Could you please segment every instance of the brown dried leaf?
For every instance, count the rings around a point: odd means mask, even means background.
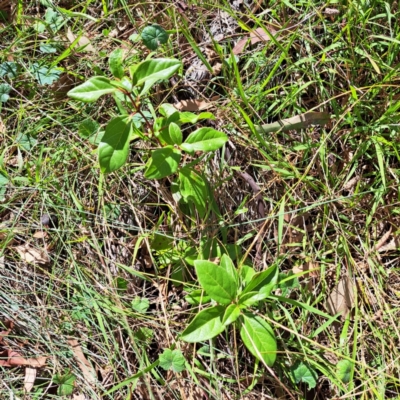
[[[219,99],[220,96],[213,96],[210,100],[210,102],[202,99],[187,100],[183,100],[179,102],[174,104],[174,107],[180,111],[201,111],[209,109],[215,106],[213,105],[215,104],[211,103]]]
[[[28,367],[25,369],[24,388],[27,393],[28,393],[31,391],[34,385],[36,377],[37,370],[36,368],[32,368]]]
[[[75,400],[86,400],[86,399],[85,395],[81,394],[74,394],[72,399]]]
[[[0,134],[6,133],[6,127],[2,119],[1,118],[0,116]]]
[[[10,349],[5,349],[0,355],[0,366],[9,367],[15,367],[26,366],[40,368],[44,366],[48,357],[43,357],[26,359],[19,353]]]
[[[43,239],[47,237],[48,235],[48,233],[44,231],[37,231],[33,234],[33,238],[39,239]]]
[[[327,302],[327,310],[333,315],[340,313],[344,319],[353,307],[354,303],[354,296],[353,287],[350,279],[346,276],[341,278],[336,287],[332,291],[328,297]]]
[[[89,43],[91,43],[89,39],[87,37],[82,35],[79,39],[77,43],[77,47],[79,51],[83,51],[95,53],[96,51],[94,47]],[[76,40],[77,36],[73,33],[72,32],[70,28],[68,28],[66,35],[69,41],[72,43]]]
[[[251,32],[250,35],[250,42],[252,45],[261,41],[265,42],[270,40],[270,37],[263,28],[257,28],[256,30]],[[234,47],[233,50],[233,54],[237,55],[241,53],[242,53],[243,50],[248,40],[248,38],[243,38],[245,39],[241,39]],[[268,29],[271,35],[275,35],[277,32],[273,26],[268,24]]]
[[[19,254],[22,260],[28,263],[34,263],[45,264],[49,263],[50,259],[47,253],[43,250],[31,247],[27,244],[26,245],[22,245],[15,247],[15,248]]]
[[[75,357],[83,374],[83,375],[88,383],[91,384],[95,383],[97,379],[95,370],[86,358],[82,350],[82,349],[77,340],[73,339],[72,339],[67,340],[67,341],[71,347]]]

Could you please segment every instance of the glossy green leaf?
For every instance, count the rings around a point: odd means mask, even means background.
[[[317,383],[318,375],[316,371],[309,365],[302,362],[296,362],[291,368],[291,369],[294,379],[296,383],[301,383],[299,382],[306,383],[308,386],[308,390],[315,388]]]
[[[225,326],[226,326],[236,321],[240,315],[240,311],[241,311],[239,306],[235,304],[231,304],[226,308],[222,322]]]
[[[181,146],[182,150],[192,153],[196,151],[212,151],[216,150],[220,148],[225,144],[228,139],[226,135],[222,132],[216,130],[212,128],[198,128],[195,132],[191,133],[185,141]]]
[[[274,265],[264,271],[255,274],[247,285],[243,291],[243,294],[250,292],[256,292],[263,288],[264,288],[264,291],[268,291],[268,296],[272,290],[277,283],[278,275],[278,268]]]
[[[198,313],[181,335],[181,339],[187,342],[191,342],[193,343],[211,339],[221,333],[225,329],[225,325],[221,322],[225,311],[225,307],[221,306],[213,306],[205,309]]]
[[[176,350],[165,349],[163,353],[159,356],[160,366],[162,368],[165,370],[171,370],[175,372],[180,372],[184,370],[185,368],[185,361],[186,361],[181,351],[176,349]]]
[[[179,189],[180,193],[185,201],[188,202],[192,201],[193,202],[200,217],[204,217],[207,207],[207,184],[204,178],[195,171],[188,167],[183,167],[179,172]]]
[[[243,265],[240,273],[242,282],[243,282],[247,285],[251,280],[252,278],[256,273],[253,267],[247,265]]]
[[[232,261],[228,255],[227,254],[223,254],[220,261],[220,266],[225,269],[225,270],[233,279],[236,283],[237,286],[238,284],[238,274],[236,269]]]
[[[69,91],[67,95],[73,99],[88,103],[93,102],[103,95],[113,93],[118,89],[111,84],[109,79],[105,77],[92,77],[87,81]]]
[[[133,69],[131,69],[132,75],[132,80],[134,85],[143,87],[140,93],[142,95],[146,93],[157,81],[164,80],[170,78],[182,65],[180,61],[175,59],[161,58],[159,59],[152,59],[144,61],[137,66]]]
[[[197,305],[209,303],[211,301],[211,297],[205,293],[205,291],[201,289],[195,289],[197,290],[193,290],[185,296],[185,300],[190,304],[193,305]]]
[[[176,123],[172,122],[169,126],[169,135],[173,143],[179,146],[182,142],[182,132],[180,128]]]
[[[240,332],[241,338],[248,349],[255,357],[265,362],[266,365],[271,367],[275,363],[276,357],[277,346],[274,333],[270,325],[260,317],[250,313],[244,313]]]
[[[62,73],[61,69],[55,68],[50,68],[46,65],[39,65],[38,63],[34,63],[31,67],[31,71],[36,80],[38,81],[40,85],[51,85],[54,81],[58,80]]]
[[[263,300],[268,297],[268,294],[267,294],[254,291],[251,292],[241,293],[239,300],[239,304],[243,306],[249,307],[254,305],[258,303],[259,301]]]
[[[72,395],[74,389],[76,378],[73,374],[69,372],[64,375],[58,374],[56,374],[53,378],[53,382],[58,385],[57,391],[57,395],[60,396],[68,396]]]
[[[177,171],[181,157],[180,151],[176,149],[172,146],[166,146],[166,147],[153,151],[150,159],[147,165],[147,168],[145,173],[145,177],[151,179],[160,179],[165,177],[171,175]]]
[[[0,102],[5,103],[9,98],[9,94],[11,90],[11,86],[9,84],[5,83],[1,84],[0,85]]]
[[[110,70],[114,77],[119,78],[117,79],[122,79],[122,78],[124,74],[124,70],[122,65],[123,63],[123,50],[121,49],[116,49],[110,54],[109,59],[109,64]]]
[[[104,135],[101,140],[98,150],[100,167],[103,173],[107,173],[112,172],[124,165],[127,159],[129,150],[129,141],[132,130],[132,123],[129,116],[120,116],[111,120],[108,124]]]
[[[9,61],[7,61],[0,64],[0,78],[5,77],[11,78],[15,78],[17,75],[17,65],[15,62]]]
[[[179,115],[180,115],[179,119],[182,124],[187,123],[195,124],[196,123],[200,120],[204,119],[208,119],[215,120],[215,116],[212,113],[208,112],[203,112],[199,114],[195,114],[191,112],[180,112]]]
[[[169,35],[161,26],[157,24],[153,24],[144,28],[141,34],[141,37],[146,47],[151,50],[155,50],[162,44],[167,43]]]
[[[211,298],[217,302],[225,305],[230,303],[235,299],[237,292],[237,284],[230,274],[221,266],[205,260],[196,260],[194,263],[198,279],[203,288]]]
[[[78,129],[78,133],[80,137],[86,139],[95,134],[98,130],[100,126],[97,122],[89,118],[84,120],[79,124]]]

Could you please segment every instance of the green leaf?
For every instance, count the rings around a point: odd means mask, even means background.
[[[30,151],[37,145],[38,141],[35,137],[26,133],[24,133],[20,132],[16,138],[16,142],[23,150]]]
[[[198,128],[195,132],[191,133],[185,141],[181,146],[182,149],[187,152],[192,153],[196,151],[213,151],[218,149],[224,145],[228,139],[225,134],[212,128],[205,128]]]
[[[147,168],[145,173],[145,177],[149,179],[160,179],[165,177],[171,175],[177,171],[181,157],[180,151],[176,149],[172,146],[168,146],[156,150],[152,152],[151,157],[147,165]]]
[[[257,358],[265,362],[266,365],[271,367],[274,363],[276,359],[277,344],[274,333],[270,325],[260,317],[250,313],[245,313],[243,316],[243,320],[240,332],[241,337],[245,345],[251,353]]]
[[[45,15],[45,21],[46,21],[53,32],[54,33],[58,31],[62,26],[65,20],[63,16],[55,11],[51,8],[47,8]]]
[[[263,288],[263,292],[268,292],[268,296],[277,283],[278,273],[278,269],[275,264],[266,270],[255,274],[252,278],[250,282],[248,283],[243,291],[243,294],[250,292],[256,292]]]
[[[222,323],[226,326],[236,321],[237,319],[240,315],[240,307],[237,307],[239,306],[235,304],[231,304],[226,308],[222,322]]]
[[[224,316],[225,307],[221,306],[213,306],[205,309],[198,313],[181,335],[181,339],[185,341],[194,343],[210,339],[216,336],[222,332],[226,328],[222,322],[223,314]]]
[[[57,52],[57,48],[53,46],[50,44],[41,44],[39,48],[42,53],[47,54],[52,54]]]
[[[9,182],[9,180],[7,177],[0,173],[0,201],[3,201],[7,190],[7,186]]]
[[[253,277],[256,273],[253,267],[247,265],[243,265],[240,273],[242,281],[246,284],[245,285],[249,284],[249,283]]]
[[[5,103],[9,98],[9,94],[11,90],[11,86],[9,84],[3,83],[5,84],[0,84],[0,102]]]
[[[160,114],[167,118],[174,114],[178,112],[178,111],[173,105],[168,103],[165,103],[161,105],[159,109]]]
[[[201,289],[197,289],[192,291],[185,296],[185,300],[190,304],[193,305],[197,305],[209,303],[211,301],[211,297],[205,293],[205,291]]]
[[[146,298],[141,298],[137,296],[132,300],[131,305],[131,307],[136,311],[139,313],[143,314],[146,313],[150,305],[149,300]]]
[[[134,85],[139,86],[143,86],[140,95],[144,94],[158,81],[167,79],[171,77],[182,65],[180,61],[175,59],[159,58],[161,59],[152,59],[141,62],[136,68],[136,65],[133,71],[131,68],[132,76],[132,81]]]
[[[128,281],[125,279],[121,277],[118,277],[114,280],[116,288],[121,292],[126,292],[128,288]]]
[[[9,62],[7,61],[0,64],[0,78],[4,77],[11,78],[15,78],[17,75],[17,64],[14,62]]]
[[[163,28],[157,24],[153,24],[153,25],[145,27],[141,33],[141,37],[146,47],[151,50],[156,50],[159,46],[159,45],[167,42],[169,36],[167,32]]]
[[[346,384],[350,382],[351,377],[353,368],[353,363],[348,360],[343,359],[338,362],[336,366],[337,373],[338,377],[342,382]]]
[[[74,389],[74,385],[76,380],[76,378],[72,373],[68,373],[64,375],[56,374],[53,378],[53,382],[59,385],[57,389],[57,395],[60,396],[68,396],[72,394]]]
[[[268,297],[268,295],[269,294],[252,291],[252,292],[241,293],[239,299],[239,304],[244,306],[249,307]]]
[[[196,260],[194,263],[198,279],[203,288],[212,299],[219,303],[226,305],[230,303],[235,299],[237,292],[237,284],[230,274],[221,266],[204,260]]]
[[[215,116],[212,113],[208,112],[203,112],[197,115],[191,112],[183,112],[179,113],[179,120],[182,124],[187,123],[196,124],[199,120],[204,119],[208,119],[215,120]]]
[[[99,124],[95,121],[89,118],[84,120],[83,120],[78,127],[78,135],[82,138],[86,139],[98,132],[99,126]]]
[[[308,387],[309,390],[315,388],[317,383],[318,376],[316,371],[309,365],[302,362],[296,362],[291,368],[291,369],[295,382],[298,383],[302,382],[303,383],[307,383]]]
[[[110,55],[109,60],[109,64],[110,70],[114,77],[119,78],[117,79],[122,79],[122,78],[124,74],[124,70],[122,65],[123,61],[123,50],[121,49],[115,49]]]
[[[182,142],[182,132],[180,128],[176,123],[172,122],[169,126],[169,133],[170,137],[173,142],[173,144],[180,145]]]
[[[97,76],[91,78],[87,81],[80,85],[74,88],[67,93],[68,96],[76,100],[89,103],[95,101],[103,95],[108,94],[115,92],[117,88],[113,86],[108,78],[104,77]]]
[[[185,363],[186,361],[183,355],[180,350],[175,350],[165,349],[163,353],[159,356],[160,366],[161,367],[165,370],[171,370],[175,372],[180,372],[184,370],[185,368]]]
[[[114,171],[124,165],[127,159],[129,150],[129,141],[132,129],[132,123],[129,116],[121,116],[113,118],[108,124],[104,136],[103,136],[98,149],[100,168],[103,173],[109,173]]]
[[[54,68],[49,68],[46,66],[40,66],[39,64],[35,63],[33,65],[32,63],[31,71],[36,80],[38,80],[39,84],[44,85],[51,85],[54,81],[58,80],[62,72],[60,69]]]
[[[227,254],[223,254],[220,261],[220,265],[233,279],[236,283],[237,286],[238,284],[238,274],[236,269],[231,259]]]
[[[180,168],[179,175],[179,190],[183,198],[187,202],[192,201],[194,204],[201,218],[205,216],[206,210],[208,197],[207,184],[204,178],[192,169],[188,167]]]

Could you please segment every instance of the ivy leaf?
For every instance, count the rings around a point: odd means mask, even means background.
[[[184,370],[185,368],[185,359],[183,355],[180,350],[175,350],[165,349],[164,351],[159,357],[160,366],[165,370],[171,370],[175,372],[180,372]]]
[[[59,385],[57,389],[57,395],[60,396],[68,396],[72,395],[74,389],[74,385],[76,380],[76,376],[69,372],[70,373],[64,374],[66,375],[56,374],[53,378],[53,382]]]
[[[343,359],[338,362],[336,366],[337,374],[339,378],[342,382],[346,384],[350,382],[352,370],[353,368],[353,364],[348,360]]]
[[[161,26],[157,24],[153,24],[144,28],[141,34],[141,37],[146,47],[151,50],[155,50],[162,44],[167,43],[169,35]]]
[[[307,383],[308,387],[309,390],[315,388],[317,383],[318,376],[315,370],[309,365],[302,362],[296,362],[291,368],[292,373],[296,383],[301,383],[299,382]]]
[[[139,313],[143,314],[146,313],[150,305],[149,302],[150,301],[146,298],[141,298],[137,296],[132,300],[131,305],[131,307],[136,311]]]
[[[39,64],[35,63],[33,65],[32,63],[31,71],[36,80],[42,85],[51,85],[54,81],[58,80],[62,72],[60,69],[54,68],[48,68],[48,67],[44,65],[40,66]]]
[[[166,146],[166,147],[153,151],[150,159],[148,163],[147,168],[145,173],[145,177],[151,179],[160,179],[165,177],[171,175],[177,171],[181,157],[180,151],[176,149],[172,146]]]
[[[5,84],[0,84],[0,102],[5,103],[9,98],[9,94],[11,90],[11,86],[9,84],[3,83]]]
[[[4,77],[11,78],[15,78],[17,75],[17,64],[14,62],[9,62],[7,61],[0,64],[0,78]]]

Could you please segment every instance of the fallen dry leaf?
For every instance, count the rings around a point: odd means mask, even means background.
[[[81,394],[74,394],[72,399],[75,400],[86,400],[86,399],[85,395]]]
[[[211,101],[207,101],[202,99],[187,100],[183,100],[179,102],[174,104],[174,107],[180,111],[201,111],[209,109],[215,106],[212,102],[214,102],[219,99],[220,96],[214,96],[209,100]]]
[[[83,374],[84,377],[89,384],[95,383],[97,379],[96,377],[96,373],[92,366],[86,358],[82,350],[82,349],[77,340],[73,339],[72,339],[67,340],[67,341],[71,347],[75,357]]]
[[[331,315],[335,315],[341,313],[342,317],[345,318],[353,307],[354,303],[354,295],[352,283],[349,277],[345,276],[341,278],[328,297],[327,302],[327,308]]]
[[[265,42],[270,40],[270,37],[263,28],[258,28],[254,31],[250,32],[250,42],[252,44],[259,43],[257,42],[263,41]],[[249,38],[243,38],[245,39],[241,39],[234,47],[233,50],[233,54],[237,55],[241,53],[249,39]],[[273,26],[272,25],[268,25],[268,31],[269,31],[271,35],[275,35],[277,32]]]
[[[36,377],[37,370],[36,368],[32,368],[28,367],[25,369],[24,388],[27,393],[28,393],[32,390]]]
[[[48,235],[48,233],[44,231],[37,231],[33,234],[33,238],[40,239],[46,238]]]
[[[19,254],[22,260],[26,262],[35,264],[36,263],[43,264],[47,264],[50,260],[50,259],[47,253],[43,250],[31,247],[28,244],[24,245],[16,246],[15,248]]]
[[[85,51],[95,53],[96,51],[94,47],[89,43],[91,43],[89,39],[85,36],[81,35],[83,36],[80,36],[78,41],[77,43],[77,47],[79,51]],[[69,41],[72,43],[79,37],[72,33],[71,29],[69,27],[66,34],[66,35]]]
[[[40,368],[44,366],[48,357],[29,358],[29,359],[25,358],[19,353],[10,349],[4,349],[0,354],[0,366],[7,367],[15,367],[26,366]]]

